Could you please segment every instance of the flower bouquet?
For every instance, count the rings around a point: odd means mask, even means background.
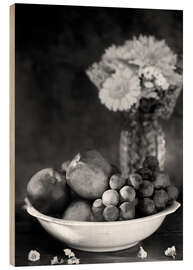
[[[132,40],[128,40],[121,46],[117,46],[113,45],[106,49],[99,62],[93,64],[87,69],[86,73],[90,79],[99,90],[98,94],[101,102],[110,110],[115,112],[120,111],[124,120],[124,125],[120,137],[120,165],[122,174],[126,177],[132,172],[141,167],[144,158],[149,155],[158,157],[160,165],[160,169],[164,169],[165,157],[166,152],[165,147],[165,136],[158,119],[168,119],[171,115],[174,109],[177,99],[182,88],[182,72],[181,68],[178,64],[177,57],[167,45],[165,40],[158,40],[152,36],[144,36],[140,35],[137,39],[135,36]]]

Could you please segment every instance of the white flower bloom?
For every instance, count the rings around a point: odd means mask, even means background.
[[[144,82],[145,89],[146,88],[153,88],[154,86],[154,84],[152,82],[148,81]]]
[[[55,265],[62,264],[64,263],[64,259],[62,258],[59,260],[57,256],[54,256],[51,260],[51,262],[50,260],[51,265]]]
[[[165,77],[160,73],[159,76],[156,77],[155,82],[156,86],[160,87],[164,90],[167,90],[169,87],[169,85]]]
[[[137,104],[138,100],[139,100],[141,91],[139,79],[133,72],[131,69],[127,68],[122,71],[118,71],[105,81],[102,88],[99,93],[99,97],[101,101],[101,103],[105,105],[109,110],[118,111],[125,111],[129,110],[132,106],[132,105]]]
[[[105,61],[105,65],[111,69],[115,72],[118,70],[123,70],[127,68],[128,66],[128,64],[126,64],[123,62],[119,60],[116,59],[110,60],[111,59]]]
[[[171,256],[174,260],[176,256],[176,250],[175,246],[171,246],[173,247],[169,247],[165,250],[164,254],[167,256]]]
[[[129,56],[129,53],[128,46],[118,46],[112,45],[112,46],[106,49],[105,52],[102,57],[105,60],[113,60],[117,59],[115,60],[122,59],[127,60]]]
[[[138,39],[136,38],[135,38],[131,41],[126,42],[129,44],[128,49],[130,50],[130,54],[128,58],[128,62],[133,63],[139,66],[139,67],[152,66],[157,68],[160,69],[163,76],[167,78],[169,85],[175,85],[177,86],[182,84],[182,76],[176,73],[175,70],[177,62],[177,57],[167,45],[165,41],[166,40],[157,40],[155,37],[151,36],[144,36],[140,35]]]
[[[71,249],[65,249],[63,250],[66,256],[70,256],[71,252],[72,253]]]
[[[139,71],[139,77],[144,78],[142,79],[148,80],[144,82],[144,86],[147,88],[153,88],[151,87],[156,86],[162,88],[162,90],[167,90],[169,88],[169,84],[167,80],[163,75],[160,69],[152,66],[145,66],[147,67],[140,68]]]
[[[54,256],[51,260],[51,265],[59,264],[59,261],[57,256]]]
[[[90,67],[88,68],[86,72],[91,81],[93,82],[95,86],[99,89],[103,86],[102,85],[106,79],[110,76],[113,71],[111,67],[110,69],[110,64],[109,66],[104,64],[102,60],[101,62],[97,63],[95,63]]]
[[[140,249],[137,255],[138,258],[142,259],[146,259],[147,257],[147,252],[142,248],[144,247],[140,246]]]
[[[75,257],[75,256],[74,252],[72,252],[67,256],[71,257]]]
[[[80,263],[80,259],[79,259],[75,257],[71,257],[73,258],[69,258],[67,261],[67,264],[72,264],[70,265],[75,264],[79,264]]]
[[[133,41],[128,42],[129,46],[130,53],[129,54],[129,58],[132,62],[140,65],[141,66],[155,66],[162,69],[165,67],[169,68],[173,70],[175,69],[175,67],[177,59],[176,55],[172,52],[170,48],[166,45],[165,40],[157,40],[155,37],[151,36],[146,36],[140,35],[139,38],[134,37]]]
[[[28,260],[30,261],[34,261],[32,262],[40,260],[40,253],[39,252],[35,250],[31,250],[28,254]]]
[[[72,265],[73,264],[73,260],[71,258],[67,260],[67,264]]]
[[[80,259],[76,258],[76,264],[80,264]]]
[[[91,81],[96,85],[99,90],[103,87],[103,83],[109,78],[111,78],[112,74],[118,70],[122,70],[129,67],[131,64],[136,66],[139,70],[141,68],[150,67],[149,70],[145,70],[145,76],[147,80],[151,80],[153,75],[156,73],[154,69],[159,69],[164,77],[166,78],[168,84],[163,84],[163,90],[168,89],[169,85],[172,85],[182,87],[182,76],[175,72],[177,61],[177,57],[170,48],[166,44],[165,40],[158,40],[152,36],[145,36],[141,35],[137,38],[135,37],[131,40],[127,40],[123,45],[119,46],[113,45],[106,49],[101,59],[98,63],[94,63],[91,67],[86,70],[87,74]]]
[[[147,80],[152,80],[157,72],[159,72],[157,68],[152,66],[145,66],[147,67],[143,67],[139,69],[139,77],[143,77],[142,76]]]

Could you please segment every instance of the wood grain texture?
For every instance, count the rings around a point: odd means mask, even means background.
[[[10,6],[10,264],[15,265],[15,5],[11,5],[13,6]]]

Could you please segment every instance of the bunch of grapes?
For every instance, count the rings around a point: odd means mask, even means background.
[[[170,204],[177,199],[178,195],[178,190],[175,186],[171,185],[169,177],[165,172],[161,171],[160,172],[158,160],[153,156],[149,156],[145,158],[143,163],[143,167],[137,170],[136,172],[129,175],[128,179],[125,179],[120,173],[113,174],[109,180],[109,189],[104,192],[101,198],[95,200],[92,205],[93,221],[107,221],[128,220],[140,217],[151,215],[166,208]]]
[[[178,189],[172,185],[168,174],[163,171],[160,171],[159,166],[158,160],[153,156],[147,156],[143,163],[143,167],[137,170],[136,173],[140,175],[143,181],[138,190],[137,195],[139,199],[137,207],[138,215],[143,216],[151,215],[164,209],[171,204],[177,199],[178,195]]]

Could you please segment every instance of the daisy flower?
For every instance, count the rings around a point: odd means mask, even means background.
[[[103,53],[102,59],[107,60],[122,59],[127,60],[129,57],[129,46],[116,46],[113,44],[112,46],[106,49],[104,55]]]
[[[166,44],[164,40],[156,40],[155,37],[151,36],[146,36],[140,35],[138,39],[135,36],[133,40],[127,42],[129,49],[129,55],[128,60],[131,61],[140,66],[155,66],[162,69],[166,68],[173,69],[174,71],[177,60],[177,57]]]
[[[57,256],[54,256],[51,260],[51,262],[50,260],[51,265],[63,264],[64,263],[64,259],[62,257],[60,261]]]
[[[80,263],[80,259],[79,259],[75,257],[71,257],[73,258],[69,258],[67,261],[67,264],[71,264],[69,265],[75,264],[79,264]]]
[[[137,257],[141,259],[146,259],[147,257],[147,253],[143,248],[141,245],[138,253],[137,256]]]
[[[99,97],[101,101],[101,103],[105,105],[109,110],[118,111],[126,111],[130,109],[133,105],[137,104],[140,97],[140,83],[139,78],[135,75],[131,69],[126,69],[122,71],[117,70],[117,72],[115,73],[109,78],[105,81],[102,88],[99,93]]]
[[[98,89],[101,89],[102,85],[107,78],[111,75],[113,71],[112,68],[109,67],[111,66],[105,65],[106,64],[102,61],[98,63],[95,63],[87,69],[86,73],[87,75],[94,84]]]
[[[166,78],[161,74],[159,74],[159,77],[158,75],[156,79],[155,77],[155,85],[162,88],[164,90],[168,90],[169,86],[169,83],[168,83]]]
[[[164,251],[165,256],[171,256],[174,260],[176,256],[176,250],[175,246],[171,246],[173,247],[168,247],[165,251],[165,253]]]
[[[65,249],[63,250],[66,256],[70,256],[72,252],[71,249]]]
[[[152,88],[154,87],[159,90],[160,87],[163,90],[168,90],[169,86],[169,84],[167,80],[163,75],[160,69],[153,66],[145,66],[147,67],[140,68],[138,73],[140,78],[142,79],[143,83],[145,88]]]
[[[153,66],[147,66],[139,68],[138,74],[140,78],[141,77],[142,77],[147,80],[153,80],[154,78],[155,77],[159,75],[160,74],[160,70],[157,68]]]
[[[118,70],[122,70],[128,68],[130,68],[132,64],[132,68],[134,68],[134,66],[133,64],[128,62],[129,52],[128,47],[126,46],[118,46],[112,45],[112,46],[106,49],[104,55],[103,53],[101,62],[103,62],[105,66],[112,70],[115,72]]]
[[[40,253],[39,252],[35,250],[31,250],[28,254],[28,260],[31,261],[35,262],[36,261],[40,260]]]
[[[57,256],[54,256],[51,260],[50,262],[52,266],[53,265],[59,264],[59,261]]]
[[[132,40],[131,41],[127,41],[124,46],[128,46],[129,53],[127,54],[129,62],[137,65],[141,67],[152,66],[160,69],[162,74],[168,80],[169,84],[174,85],[178,85],[179,83],[182,79],[181,75],[177,74],[175,71],[177,63],[177,57],[167,45],[165,41],[166,40],[158,40],[154,38],[156,37],[150,36],[144,36],[140,35],[138,39],[136,37]]]
[[[74,252],[72,252],[68,255],[69,259],[71,257],[75,257],[75,256]]]

